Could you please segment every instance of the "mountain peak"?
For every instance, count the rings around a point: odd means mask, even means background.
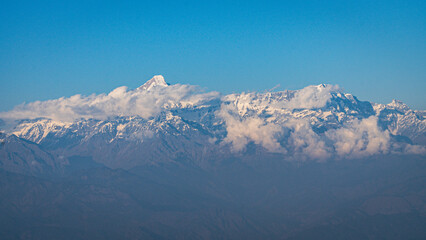
[[[169,84],[166,83],[163,76],[161,75],[155,75],[154,77],[149,80],[144,84],[137,89],[149,90],[153,88],[154,87],[158,86],[167,87]]]
[[[404,111],[403,112],[410,110],[410,109],[406,104],[399,100],[393,99],[391,103],[387,104],[387,106],[391,107],[400,111]]]

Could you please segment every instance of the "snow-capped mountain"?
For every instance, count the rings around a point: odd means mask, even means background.
[[[345,93],[336,86],[328,85],[309,86],[301,90],[257,93],[253,92],[227,95],[223,96],[215,92],[204,92],[194,85],[168,85],[159,74],[135,90],[129,90],[125,87],[119,87],[108,94],[92,95],[87,97],[79,95],[42,102],[37,102],[19,106],[9,112],[1,113],[0,117],[7,123],[7,132],[37,144],[58,156],[67,157],[74,155],[90,156],[96,161],[114,167],[130,167],[139,165],[182,160],[201,165],[254,151],[260,154],[278,156],[284,159],[315,160],[325,160],[331,158],[348,158],[394,153],[425,154],[426,124],[425,111],[414,111],[401,102],[395,101],[386,105],[361,101],[351,94]]]
[[[163,76],[161,75],[157,75],[155,76],[137,89],[146,90],[148,91],[155,87],[159,87],[157,86],[163,87],[167,87],[168,85],[165,80]]]
[[[407,105],[402,102],[397,100],[393,100],[390,104],[385,105],[381,104],[375,104],[374,107],[379,120],[379,124],[381,125],[383,129],[388,129],[390,133],[396,136],[406,137],[405,140],[415,144],[426,145],[426,111],[421,111],[411,110]]]

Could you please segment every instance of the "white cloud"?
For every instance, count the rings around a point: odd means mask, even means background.
[[[327,131],[326,135],[333,143],[333,145],[338,156],[353,157],[359,157],[377,154],[384,154],[389,153],[390,145],[390,135],[388,130],[382,131],[378,126],[377,121],[377,117],[373,116],[360,120],[356,120],[350,124],[341,128]]]
[[[399,152],[426,154],[425,146],[397,146],[392,143],[389,131],[379,129],[377,122],[377,117],[373,116],[362,120],[354,119],[343,124],[336,129],[331,129],[319,134],[314,132],[310,115],[302,115],[306,112],[317,113],[309,109],[323,108],[332,99],[332,93],[340,91],[338,86],[328,85],[320,85],[307,87],[297,91],[270,93],[251,93],[233,94],[223,97],[220,109],[214,114],[223,121],[227,135],[222,141],[230,145],[234,152],[244,151],[247,145],[252,142],[261,146],[268,151],[284,154],[288,159],[315,159],[320,161],[332,157],[344,158],[349,157],[360,157],[381,154],[393,153],[397,148]],[[195,86],[178,84],[169,86],[165,84],[158,86],[150,86],[149,91],[142,88],[131,90],[124,86],[115,89],[107,94],[94,94],[89,96],[75,95],[68,98],[62,98],[19,105],[11,111],[0,113],[0,118],[7,120],[43,118],[47,118],[62,122],[71,122],[77,119],[87,119],[91,118],[104,120],[116,116],[139,116],[143,118],[149,118],[158,114],[165,109],[202,105],[209,101],[220,98],[220,94],[216,92],[204,92]],[[144,135],[139,131],[130,134],[130,138],[139,140],[152,137],[152,132]],[[217,138],[212,138],[212,142],[216,142]]]
[[[223,142],[231,143],[232,149],[237,152],[244,150],[246,146],[249,142],[253,142],[262,146],[266,149],[272,152],[283,152],[285,151],[280,145],[275,136],[283,131],[280,126],[273,123],[269,123],[257,116],[251,116],[241,117],[234,105],[230,105],[222,104],[221,108],[217,114],[220,118],[224,120],[226,127],[227,135]]]
[[[290,159],[295,159],[304,160],[309,159],[324,160],[331,157],[343,158],[344,157],[359,157],[368,156],[376,154],[386,154],[390,152],[391,146],[391,140],[389,132],[381,130],[377,123],[377,117],[373,116],[361,120],[355,119],[336,129],[331,129],[321,134],[314,132],[312,126],[307,119],[288,116],[283,117],[278,115],[264,116],[262,111],[256,111],[257,107],[247,103],[253,103],[254,94],[241,94],[242,98],[228,98],[216,115],[223,120],[227,131],[227,136],[222,140],[226,143],[230,143],[233,150],[237,152],[243,151],[248,143],[253,142],[260,145],[269,151],[283,153]],[[329,88],[326,94],[320,93],[308,94],[312,89],[307,90],[300,94],[297,103],[301,99],[309,99],[303,107],[316,107],[323,106],[327,102],[329,91],[334,88]],[[412,152],[418,152],[422,150],[418,148],[410,148]],[[313,99],[318,99],[319,103],[308,102]],[[278,123],[275,119],[284,119],[284,122]]]
[[[326,85],[322,84],[317,86],[308,86],[302,89],[297,91],[292,99],[285,104],[285,107],[290,109],[305,108],[311,109],[324,107],[331,98],[331,92],[339,91],[341,89],[335,85]]]
[[[165,108],[173,108],[179,106],[185,107],[202,103],[219,97],[219,93],[215,92],[211,92],[205,93],[195,86],[177,84],[166,87],[156,87],[149,90],[149,91],[141,89],[131,90],[124,86],[115,89],[108,94],[101,94],[97,95],[93,94],[89,96],[75,95],[68,98],[63,97],[58,99],[45,101],[38,101],[17,106],[12,111],[0,113],[0,117],[4,119],[22,119],[47,118],[60,121],[70,122],[80,118],[87,119],[91,118],[100,119],[104,119],[115,116],[139,116],[144,118],[148,118],[157,114]]]
[[[312,127],[306,119],[297,119],[290,116],[285,116],[285,121],[280,123],[276,122],[276,118],[284,119],[281,115],[281,109],[316,108],[324,107],[331,98],[331,92],[339,91],[339,87],[331,85],[321,85],[317,86],[309,86],[294,92],[294,94],[290,99],[277,97],[271,97],[270,93],[263,94],[251,93],[232,94],[224,97],[224,103],[221,108],[217,113],[218,117],[224,120],[225,126],[227,131],[227,135],[223,142],[230,143],[234,151],[243,151],[249,142],[253,142],[262,146],[269,151],[274,152],[284,153],[288,156],[307,159],[308,158],[325,159],[331,155],[332,148],[326,145],[325,139],[314,132]],[[279,115],[277,116],[265,116],[265,112]]]
[[[291,110],[296,109],[315,109],[324,107],[330,101],[333,92],[340,92],[340,88],[336,85],[326,85],[322,84],[317,86],[312,85],[296,91],[291,91],[259,93],[253,92],[236,94],[232,94],[224,96],[223,101],[234,105],[238,110],[238,114],[243,115],[247,113],[247,112],[254,111],[259,113],[265,110],[271,111],[285,109]]]
[[[412,154],[426,155],[426,148],[425,146],[415,145],[406,145],[404,151],[405,153]]]
[[[302,119],[298,119],[290,118],[284,125],[291,133],[287,140],[288,147],[289,149],[289,153],[292,153],[292,157],[302,160],[306,160],[307,158],[316,159],[321,161],[331,156],[331,150],[326,144],[324,140],[317,134],[313,131],[311,125],[306,120]]]

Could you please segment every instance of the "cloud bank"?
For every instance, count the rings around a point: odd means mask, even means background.
[[[239,152],[244,151],[247,145],[252,142],[261,146],[270,152],[281,153],[287,156],[288,160],[295,159],[302,160],[315,159],[320,161],[325,160],[331,157],[344,158],[356,158],[369,156],[379,154],[401,153],[418,154],[425,154],[426,150],[423,146],[411,145],[405,145],[401,146],[392,142],[390,134],[388,130],[381,130],[378,125],[377,117],[373,116],[360,120],[356,120],[341,127],[336,129],[331,129],[319,134],[313,131],[313,127],[306,119],[288,118],[284,124],[279,124],[263,119],[256,115],[241,117],[237,113],[231,106],[224,105],[217,114],[223,119],[226,127],[227,135],[222,141],[231,145],[231,149],[235,152]],[[397,151],[392,151],[392,147],[399,150]]]
[[[324,107],[330,100],[332,96],[331,93],[340,91],[340,88],[336,85],[329,85],[322,84],[317,86],[308,86],[296,92],[293,98],[285,104],[285,107],[291,109],[297,109],[301,108],[312,109]]]
[[[331,127],[321,132],[314,131],[315,126],[319,121],[312,121],[322,115],[330,116],[332,109],[323,109],[332,98],[332,93],[345,98],[338,86],[328,85],[320,85],[318,86],[309,86],[296,92],[292,92],[281,98],[276,102],[270,99],[268,94],[245,93],[226,96],[220,110],[215,114],[222,119],[226,129],[227,134],[223,142],[229,144],[234,152],[244,151],[248,143],[252,142],[261,146],[271,152],[282,153],[289,159],[305,160],[309,159],[324,160],[331,157],[344,158],[355,158],[369,156],[377,154],[403,153],[426,154],[425,146],[393,143],[389,130],[379,128],[377,115],[364,118],[355,116],[336,122],[337,126]],[[351,96],[350,101],[358,101]],[[343,113],[336,113],[338,117]]]
[[[352,114],[347,114],[342,110],[348,106],[341,106],[337,109],[328,103],[336,96],[344,98],[342,102],[351,102],[349,107],[360,103],[357,99],[341,93],[339,86],[329,85],[308,86],[300,90],[279,92],[231,94],[222,97],[218,92],[204,92],[199,87],[188,85],[167,85],[161,76],[156,76],[138,89],[130,90],[126,87],[119,87],[107,94],[92,95],[88,96],[77,95],[46,101],[40,101],[20,105],[8,112],[0,113],[0,118],[8,120],[46,118],[62,122],[71,122],[81,119],[95,119],[104,120],[118,116],[139,116],[146,119],[153,117],[164,111],[171,109],[205,105],[214,102],[215,112],[207,113],[214,115],[213,119],[225,129],[226,135],[218,140],[223,145],[228,145],[233,152],[244,152],[249,143],[254,143],[262,147],[267,151],[285,155],[287,159],[296,159],[300,160],[315,159],[321,161],[331,157],[346,158],[354,158],[368,156],[376,154],[405,153],[426,154],[426,147],[407,144],[403,145],[393,142],[389,130],[380,128],[378,124],[378,117]],[[323,127],[322,131],[317,131],[318,127]],[[141,133],[135,131],[134,136]]]
[[[7,119],[24,119],[47,118],[59,121],[70,122],[79,119],[98,119],[102,120],[117,116],[139,116],[145,118],[151,117],[159,113],[164,109],[168,109],[176,107],[185,107],[194,105],[198,105],[219,97],[221,95],[216,92],[210,92],[206,93],[196,86],[178,84],[165,87],[161,86],[155,87],[149,90],[140,89],[130,90],[125,86],[116,88],[108,94],[104,94],[84,96],[78,94],[67,98],[63,97],[58,99],[45,101],[38,101],[17,106],[12,111],[0,113],[0,118]]]
[[[338,129],[329,130],[325,134],[333,143],[334,149],[339,156],[348,156],[359,157],[377,154],[385,154],[389,153],[390,147],[390,135],[388,130],[381,130],[378,126],[378,119],[374,115],[368,118],[360,120],[356,120],[350,124]]]
[[[276,135],[282,133],[282,128],[278,125],[273,123],[269,123],[257,116],[241,118],[236,107],[232,105],[227,105],[223,104],[220,110],[217,114],[220,118],[224,120],[226,126],[227,134],[224,140],[225,143],[231,143],[232,149],[233,151],[238,152],[244,150],[247,144],[251,141],[262,146],[272,152],[282,152],[284,151],[277,140]]]

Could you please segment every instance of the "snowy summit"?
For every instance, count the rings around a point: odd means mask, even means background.
[[[166,83],[164,77],[161,75],[156,75],[144,84],[137,89],[147,90],[148,91],[155,87],[159,86],[166,87],[170,84],[168,84]]]

